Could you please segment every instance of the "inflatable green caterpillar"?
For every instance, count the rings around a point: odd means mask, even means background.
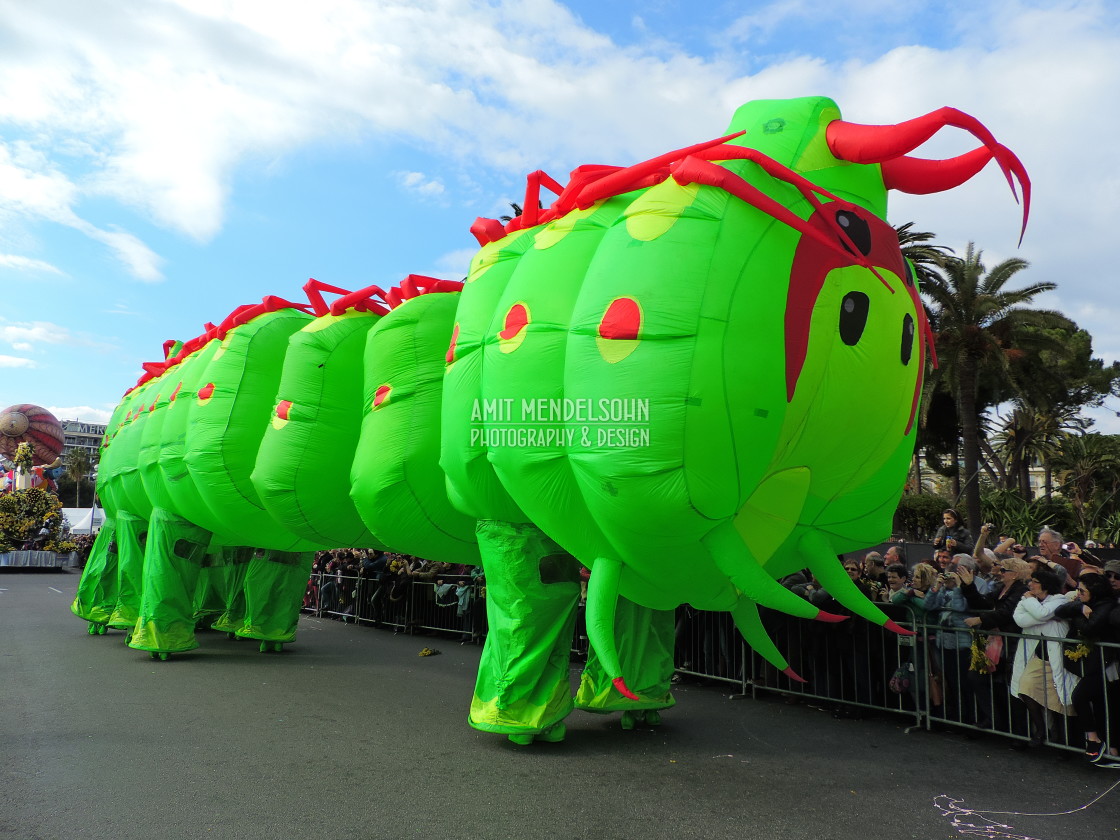
[[[807,566],[850,611],[896,630],[845,576],[836,555],[879,542],[888,534],[910,461],[930,331],[914,278],[885,217],[887,189],[929,193],[962,184],[994,157],[1013,188],[1021,185],[1026,225],[1030,184],[1021,162],[974,119],[949,108],[893,127],[848,124],[828,98],[751,102],[737,110],[727,136],[628,167],[584,166],[563,187],[539,171],[530,176],[523,214],[506,224],[480,218],[471,229],[481,245],[463,285],[413,276],[387,294],[375,286],[353,293],[311,281],[306,305],[267,297],[182,346],[172,344],[125,398],[111,419],[99,471],[99,492],[112,521],[102,532],[73,609],[97,631],[116,625],[131,632],[131,645],[160,655],[191,648],[199,599],[218,598],[216,626],[275,646],[292,639],[312,549],[337,546],[380,547],[485,568],[489,630],[470,716],[472,725],[521,740],[558,740],[571,705],[566,657],[579,593],[577,561],[590,569],[586,622],[593,651],[576,701],[592,711],[624,710],[627,726],[671,704],[672,610],[680,604],[730,612],[745,638],[767,659],[797,679],[761,627],[759,605],[811,619],[834,620],[780,586],[776,579]],[[971,131],[983,146],[950,161],[926,161],[905,155],[947,124]],[[547,209],[539,201],[542,185],[559,196]]]

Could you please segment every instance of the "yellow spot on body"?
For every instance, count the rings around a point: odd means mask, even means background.
[[[665,181],[648,189],[630,204],[624,212],[627,230],[631,237],[640,241],[653,241],[671,229],[682,214],[696,199],[700,188],[700,184],[680,185],[671,177]]]
[[[372,313],[364,312],[359,312],[355,310],[349,310],[341,315],[326,315],[318,317],[302,328],[301,332],[312,333],[327,329],[340,321],[353,318],[366,317],[380,317]]]
[[[521,230],[508,235],[497,241],[484,245],[476,254],[472,261],[466,283],[473,282],[493,266],[499,262],[502,257],[501,252],[512,243],[529,231]]]
[[[279,430],[288,424],[289,420],[281,418],[275,415],[272,416],[271,423],[272,427]]]
[[[602,202],[598,202],[585,210],[574,210],[559,219],[555,220],[544,227],[537,235],[534,241],[534,249],[543,250],[551,247],[564,239],[574,228],[578,221],[589,217],[596,213],[601,206]]]
[[[635,351],[640,342],[636,339],[605,339],[600,336],[596,336],[597,347],[604,360],[611,364],[617,363],[625,359]]]

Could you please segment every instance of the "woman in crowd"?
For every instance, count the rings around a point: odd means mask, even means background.
[[[1059,606],[1054,616],[1070,621],[1070,637],[1091,649],[1081,658],[1083,674],[1072,694],[1072,704],[1085,729],[1086,757],[1095,762],[1117,760],[1120,741],[1120,683],[1108,684],[1105,671],[1117,661],[1118,653],[1115,648],[1092,648],[1098,642],[1120,643],[1120,606],[1109,582],[1101,573],[1082,573],[1079,579],[1076,600]],[[1106,732],[1107,711],[1113,711],[1111,731]],[[1077,649],[1067,646],[1066,655]]]
[[[934,548],[946,550],[951,554],[964,553],[971,554],[974,548],[975,541],[960,515],[955,509],[947,508],[942,513],[942,524],[936,533],[934,540]]]
[[[972,722],[972,690],[965,678],[970,665],[972,636],[966,621],[970,614],[970,607],[961,591],[962,576],[967,573],[971,581],[974,577],[975,561],[971,555],[957,554],[953,559],[951,570],[939,575],[925,598],[925,609],[936,616],[936,623],[940,629],[937,634],[937,644],[940,656],[946,716],[953,720],[968,723]]]
[[[965,620],[965,626],[992,634],[1003,632],[1016,634],[1021,631],[1014,619],[1014,611],[1022,597],[1027,594],[1027,581],[1030,575],[1028,562],[1018,559],[1003,559],[991,569],[996,578],[996,586],[986,595],[982,594],[975,585],[974,575],[967,569],[960,571],[961,593],[975,614]],[[969,669],[967,676],[978,708],[977,727],[990,728],[993,724],[993,701],[998,685],[1005,690],[1010,671],[1009,664],[1014,652],[1014,639],[1006,639],[995,671],[989,674]],[[1000,708],[1000,729],[1009,725]],[[1005,696],[1005,691],[1000,691],[1001,696]]]
[[[1010,687],[1011,695],[1019,698],[1026,705],[1031,726],[1030,746],[1039,746],[1046,739],[1048,710],[1067,716],[1075,714],[1070,700],[1078,678],[1065,668],[1061,642],[1068,633],[1069,623],[1054,616],[1057,609],[1069,601],[1061,593],[1065,584],[1061,577],[1046,569],[1038,569],[1028,582],[1028,594],[1020,600],[1014,611],[1014,620],[1025,634],[1015,654]]]

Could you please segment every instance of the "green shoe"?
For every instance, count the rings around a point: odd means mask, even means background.
[[[542,741],[548,743],[557,743],[562,742],[566,734],[566,727],[563,722],[559,722],[549,727],[536,736],[536,740]]]

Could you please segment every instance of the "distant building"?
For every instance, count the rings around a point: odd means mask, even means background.
[[[94,463],[98,460],[100,445],[106,430],[106,425],[74,420],[60,420],[64,433],[64,443],[63,458],[72,450],[79,449],[84,449]]]

